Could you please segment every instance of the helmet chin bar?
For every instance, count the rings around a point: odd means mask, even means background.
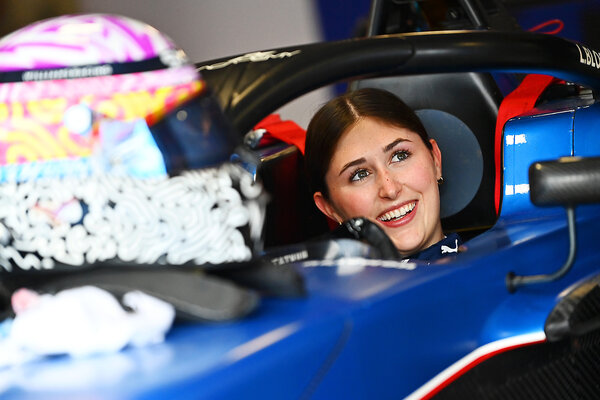
[[[259,236],[264,210],[264,199],[261,184],[252,182],[251,175],[237,165],[225,164],[219,167],[188,171],[172,178],[167,176],[145,179],[134,179],[129,176],[113,175],[109,174],[36,180],[19,184],[0,184],[0,206],[4,213],[0,221],[8,235],[2,235],[3,241],[0,245],[0,266],[7,271],[81,268],[98,263],[119,263],[142,265],[218,264],[251,260]]]

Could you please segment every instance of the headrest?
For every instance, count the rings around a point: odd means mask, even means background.
[[[480,146],[474,134],[466,124],[456,117],[444,111],[431,109],[421,109],[416,111],[430,137],[436,140],[442,154],[442,175],[444,180],[440,187],[440,198],[441,206],[440,215],[442,219],[458,213],[469,204],[477,192],[483,176],[483,158]]]

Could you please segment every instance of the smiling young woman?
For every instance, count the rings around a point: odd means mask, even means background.
[[[365,88],[345,94],[330,101],[315,114],[308,127],[306,143],[306,164],[316,206],[327,216],[339,222],[355,217],[365,217],[377,223],[387,234],[403,257],[432,260],[440,257],[450,250],[458,249],[460,240],[457,235],[444,236],[440,218],[440,205],[438,183],[442,180],[441,171],[442,156],[435,140],[429,138],[420,120],[408,106],[391,93],[378,89]]]

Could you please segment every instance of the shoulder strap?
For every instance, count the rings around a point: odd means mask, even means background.
[[[261,129],[265,129],[268,135],[278,139],[286,143],[295,145],[304,155],[306,131],[294,122],[289,120],[282,121],[278,114],[271,114],[265,118],[255,126],[254,130]]]
[[[495,131],[495,169],[496,173],[495,180],[495,201],[496,215],[499,211],[501,193],[502,163],[502,134],[505,123],[510,119],[534,108],[537,101],[540,96],[549,85],[557,79],[547,75],[531,74],[526,76],[518,87],[504,98],[499,108]]]

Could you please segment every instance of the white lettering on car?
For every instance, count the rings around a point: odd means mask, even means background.
[[[278,257],[272,259],[271,262],[276,265],[281,265],[295,262],[303,260],[308,258],[308,252],[305,250],[295,253],[288,254]]]
[[[285,52],[277,53],[273,50],[269,51],[263,52],[258,52],[248,53],[241,56],[236,57],[223,62],[216,63],[211,65],[205,65],[198,68],[198,71],[206,70],[210,70],[221,69],[226,67],[230,65],[249,62],[260,62],[275,59],[280,59],[293,57],[295,55],[299,54],[302,50],[297,50],[289,52]]]
[[[506,138],[506,145],[508,146],[521,144],[525,144],[527,143],[527,139],[526,134],[519,134],[517,135],[506,135],[505,140]]]
[[[579,63],[587,65],[593,67],[600,70],[600,53],[594,50],[592,50],[582,45],[575,43],[579,52]]]
[[[518,184],[516,185],[506,185],[505,188],[505,195],[507,196],[521,194],[528,194],[530,189],[528,184]]]

